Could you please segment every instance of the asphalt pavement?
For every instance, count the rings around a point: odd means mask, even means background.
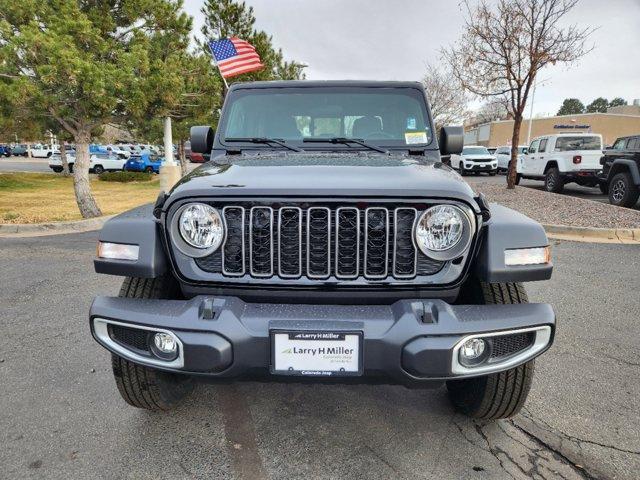
[[[552,281],[528,284],[530,300],[554,304],[558,317],[558,335],[552,349],[537,360],[534,385],[524,412],[512,421],[475,422],[453,412],[444,390],[410,390],[400,386],[342,386],[257,383],[200,386],[184,405],[171,413],[152,413],[127,406],[119,396],[111,374],[109,354],[91,339],[87,314],[93,295],[116,295],[122,279],[94,274],[92,264],[97,233],[88,233],[24,239],[0,239],[0,380],[0,478],[98,478],[103,479],[190,478],[365,478],[369,479],[412,478],[462,479],[587,478],[636,479],[640,468],[640,366],[638,362],[640,266],[640,251],[637,246],[553,242],[555,272]]]
[[[0,157],[0,173],[7,172],[19,172],[52,173],[52,170],[48,166],[48,159],[21,157],[11,156],[13,157]]]

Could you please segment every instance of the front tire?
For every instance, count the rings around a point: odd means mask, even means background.
[[[112,353],[112,369],[118,390],[123,399],[130,405],[139,408],[155,411],[165,411],[175,408],[193,389],[194,385],[191,377],[184,375],[170,373],[135,364]],[[125,278],[119,294],[120,297],[146,299],[175,299],[180,298],[180,290],[175,280],[169,276],[150,279],[129,277]]]
[[[626,207],[633,207],[637,202],[640,195],[640,189],[633,182],[631,175],[627,172],[620,172],[613,177],[609,185],[609,190],[608,194],[610,203],[617,206]]]
[[[491,420],[512,417],[520,411],[526,400],[530,390],[533,377],[535,360],[531,360],[526,363],[505,371],[467,379],[447,381],[447,387],[450,399],[457,410],[470,417],[487,420]],[[461,301],[477,304],[503,304],[528,303],[528,297],[521,283],[485,283],[471,280],[461,294]]]

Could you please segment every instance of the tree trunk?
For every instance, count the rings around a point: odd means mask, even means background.
[[[89,154],[90,133],[90,129],[79,129],[75,135],[76,151],[76,158],[73,172],[75,196],[78,207],[83,218],[91,218],[101,216],[102,213],[92,194],[89,179],[90,153]]]
[[[185,176],[188,172],[188,163],[186,158],[185,149],[185,141],[184,139],[180,139],[178,149],[178,155],[179,161],[181,168],[181,172],[182,176]]]
[[[66,153],[66,141],[62,141],[61,145],[60,146],[60,155],[62,164],[63,172],[62,172],[64,176],[69,176],[70,172],[69,170],[69,166]]]
[[[27,157],[30,159],[32,159],[31,148],[31,144],[29,143],[26,144],[27,152]]]
[[[523,117],[521,112],[516,112],[514,116],[514,124],[512,136],[511,159],[508,170],[507,179],[507,189],[513,189],[515,188],[517,173],[516,168],[518,157],[518,151],[520,132]]]

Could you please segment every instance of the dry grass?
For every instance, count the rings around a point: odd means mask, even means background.
[[[34,223],[64,221],[81,219],[75,199],[72,178],[60,175],[29,173],[8,173],[0,175],[0,223]],[[104,215],[116,214],[145,203],[154,202],[159,191],[159,181],[156,177],[152,181],[127,183],[105,182],[93,177],[91,181],[92,191]]]

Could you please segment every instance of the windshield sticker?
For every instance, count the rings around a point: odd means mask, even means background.
[[[413,144],[420,144],[427,143],[427,136],[425,132],[405,132],[405,143],[410,145]]]
[[[410,118],[407,118],[406,127],[407,130],[415,130],[416,128],[416,118],[412,117],[408,117]]]

